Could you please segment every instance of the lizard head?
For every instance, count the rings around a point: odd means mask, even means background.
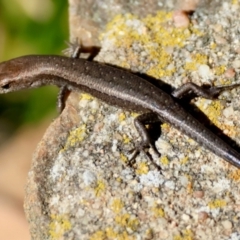
[[[24,60],[24,58],[17,58],[11,60],[0,63],[0,93],[6,93],[15,91],[20,90],[24,88],[27,88],[28,83],[27,78],[27,65]]]

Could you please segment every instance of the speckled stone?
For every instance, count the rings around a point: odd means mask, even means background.
[[[239,239],[239,215],[240,203],[239,186],[240,174],[238,170],[213,154],[168,124],[162,125],[161,136],[155,144],[162,154],[161,159],[153,154],[154,163],[149,161],[143,153],[139,155],[131,168],[126,162],[130,156],[129,152],[135,145],[139,139],[133,124],[135,114],[116,108],[84,94],[73,93],[68,100],[64,111],[47,130],[35,153],[26,191],[25,209],[30,225],[32,239],[132,239],[182,239],[225,239],[234,240]],[[104,1],[91,2],[70,0],[70,21],[71,39],[81,38],[85,46],[100,45],[98,36],[100,32],[102,49],[95,60],[129,69],[141,73],[146,73],[155,78],[161,78],[160,86],[166,83],[173,87],[178,87],[190,80],[200,85],[206,83],[217,85],[239,81],[239,52],[240,46],[239,35],[240,3],[236,1],[200,1],[193,15],[189,16],[191,31],[187,28],[174,32],[172,17],[157,26],[157,33],[161,30],[161,41],[171,29],[174,34],[167,37],[166,44],[179,38],[182,42],[173,46],[166,46],[161,53],[157,52],[162,42],[157,42],[159,35],[147,35],[151,30],[142,19],[151,12],[154,18],[157,11],[163,9],[174,11],[182,7],[174,1],[154,1],[146,8],[145,2],[134,1],[131,5],[123,1],[111,1],[111,4],[104,5]],[[240,145],[240,88],[221,95],[219,102],[199,98],[193,100],[194,108],[198,108],[208,116],[211,122],[217,126],[238,145]],[[105,30],[106,24],[118,13],[131,13],[136,15],[119,16],[118,20]],[[207,120],[196,110],[196,116],[200,121]],[[228,73],[229,78],[225,81],[227,69],[234,69]],[[132,31],[124,33],[123,26]],[[139,34],[142,38],[130,39]],[[170,60],[162,67],[166,59]],[[169,16],[164,12],[162,16]],[[169,31],[164,32],[166,27]]]

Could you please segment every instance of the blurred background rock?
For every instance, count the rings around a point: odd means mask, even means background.
[[[43,88],[18,92],[5,95],[0,95],[0,240],[6,239],[11,240],[19,239],[23,240],[30,239],[27,222],[26,222],[23,210],[24,188],[28,171],[30,167],[32,154],[47,127],[53,118],[57,116],[56,105],[56,97],[58,91],[56,87],[45,87]],[[0,0],[0,62],[23,55],[34,54],[60,54],[65,47],[68,39],[68,8],[67,1],[37,0]]]

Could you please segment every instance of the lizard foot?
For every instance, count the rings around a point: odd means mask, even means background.
[[[138,145],[138,146],[131,150],[130,149],[130,153],[134,154],[132,156],[129,160],[130,163],[135,162],[135,160],[137,156],[140,152],[143,152],[150,161],[153,161],[151,154],[149,153],[149,149],[152,148],[152,149],[157,156],[160,157],[161,155],[157,149],[155,145],[155,143],[143,142]]]

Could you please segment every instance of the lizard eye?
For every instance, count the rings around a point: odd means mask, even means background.
[[[10,84],[9,83],[4,85],[1,87],[4,89],[9,89],[10,88]]]

